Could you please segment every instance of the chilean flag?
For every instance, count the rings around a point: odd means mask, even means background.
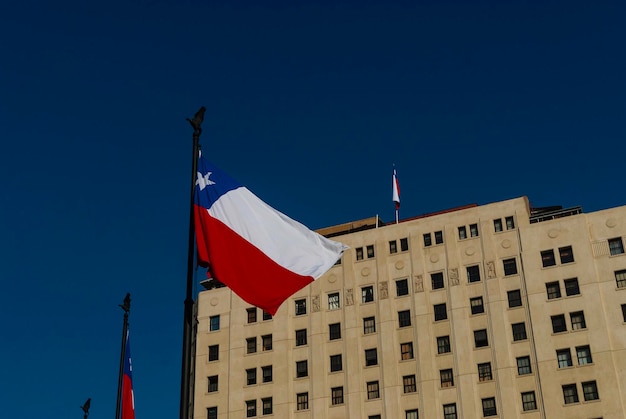
[[[397,174],[395,168],[393,169],[392,182],[392,190],[393,188],[392,197],[393,201],[395,205],[397,211],[400,207],[400,189],[399,182],[397,178]]]
[[[135,419],[134,404],[134,395],[132,385],[132,366],[130,352],[129,333],[127,332],[125,347],[125,354],[123,374],[122,389],[121,412],[121,419]]]
[[[336,263],[347,246],[325,238],[269,206],[246,188],[200,156],[198,162],[197,178],[194,197],[196,239],[199,264],[208,267],[212,276],[223,283],[244,300],[274,315],[283,301],[302,288],[321,276]]]

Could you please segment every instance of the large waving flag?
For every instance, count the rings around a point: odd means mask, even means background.
[[[226,285],[244,300],[274,315],[282,303],[294,293],[321,276],[336,263],[347,246],[325,238],[271,207],[229,176],[200,156],[199,160],[195,193],[195,229],[199,263],[203,266],[208,266],[213,277]]]
[[[130,353],[129,333],[127,331],[125,346],[125,353],[123,374],[122,387],[121,414],[121,419],[135,419],[134,404],[134,398],[132,380],[132,365]]]
[[[393,171],[392,180],[392,190],[393,188],[392,197],[393,201],[395,205],[397,211],[400,207],[400,189],[399,182],[397,176],[396,170],[394,167]]]

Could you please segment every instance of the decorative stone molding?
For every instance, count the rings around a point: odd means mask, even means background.
[[[471,256],[475,254],[475,248],[473,247],[469,247],[465,250],[465,254],[469,256]]]
[[[556,229],[553,229],[549,230],[548,233],[547,233],[549,237],[554,239],[554,238],[558,237],[559,233],[560,232]]]
[[[369,276],[371,272],[370,268],[366,267],[361,270],[361,275],[365,277]]]
[[[400,270],[404,268],[404,262],[402,261],[397,261],[395,264],[395,266],[396,270]]]
[[[612,218],[608,218],[610,219],[607,219],[606,223],[605,223],[607,227],[612,228],[618,225],[616,219]]]
[[[424,291],[423,282],[423,276],[421,275],[415,275],[415,292],[422,292]]]
[[[509,239],[506,239],[502,241],[501,246],[506,249],[510,248],[512,243],[511,242]]]
[[[380,299],[387,299],[388,297],[388,285],[387,281],[384,281],[380,283],[379,287],[379,291]]]
[[[433,263],[435,263],[439,261],[439,255],[435,253],[434,253],[430,255],[430,261]]]
[[[346,303],[345,301],[346,306],[350,306],[354,304],[353,291],[353,289],[351,288],[346,290],[346,299],[345,297]]]
[[[312,297],[312,312],[319,312],[320,310],[320,296],[318,295]]]
[[[328,282],[333,283],[337,281],[337,276],[335,274],[331,274],[328,278]]]
[[[459,279],[458,268],[452,268],[451,270],[450,268],[449,274],[450,282],[452,286],[456,286],[459,285]]]
[[[495,265],[493,261],[489,261],[488,263],[487,261],[487,278],[495,278],[496,276],[495,269]]]

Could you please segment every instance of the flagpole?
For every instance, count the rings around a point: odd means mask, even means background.
[[[194,230],[194,193],[196,181],[197,165],[199,150],[199,140],[202,130],[201,125],[204,118],[205,108],[203,105],[196,113],[193,119],[187,119],[193,128],[193,145],[191,179],[191,190],[189,223],[188,242],[188,258],[186,288],[186,296],[184,304],[184,317],[182,359],[180,413],[180,419],[189,419],[193,417],[193,399],[190,393],[190,385],[192,366],[192,362],[193,320],[193,310],[194,306],[193,291],[193,280],[195,268],[195,248],[194,243],[195,239]]]
[[[119,370],[118,383],[117,399],[116,410],[116,414],[115,418],[120,419],[121,396],[122,390],[123,375],[125,350],[126,348],[126,338],[128,331],[128,319],[130,308],[130,293],[127,293],[123,303],[119,305],[124,311],[123,330],[122,335],[122,339]]]

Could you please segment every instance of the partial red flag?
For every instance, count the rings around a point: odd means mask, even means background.
[[[132,365],[130,353],[129,333],[127,331],[125,346],[125,355],[123,375],[122,388],[121,413],[121,419],[135,419],[134,404],[134,396],[132,382]]]
[[[398,181],[396,169],[394,167],[393,171],[392,180],[392,198],[395,205],[397,211],[400,207],[400,190],[399,181]]]

